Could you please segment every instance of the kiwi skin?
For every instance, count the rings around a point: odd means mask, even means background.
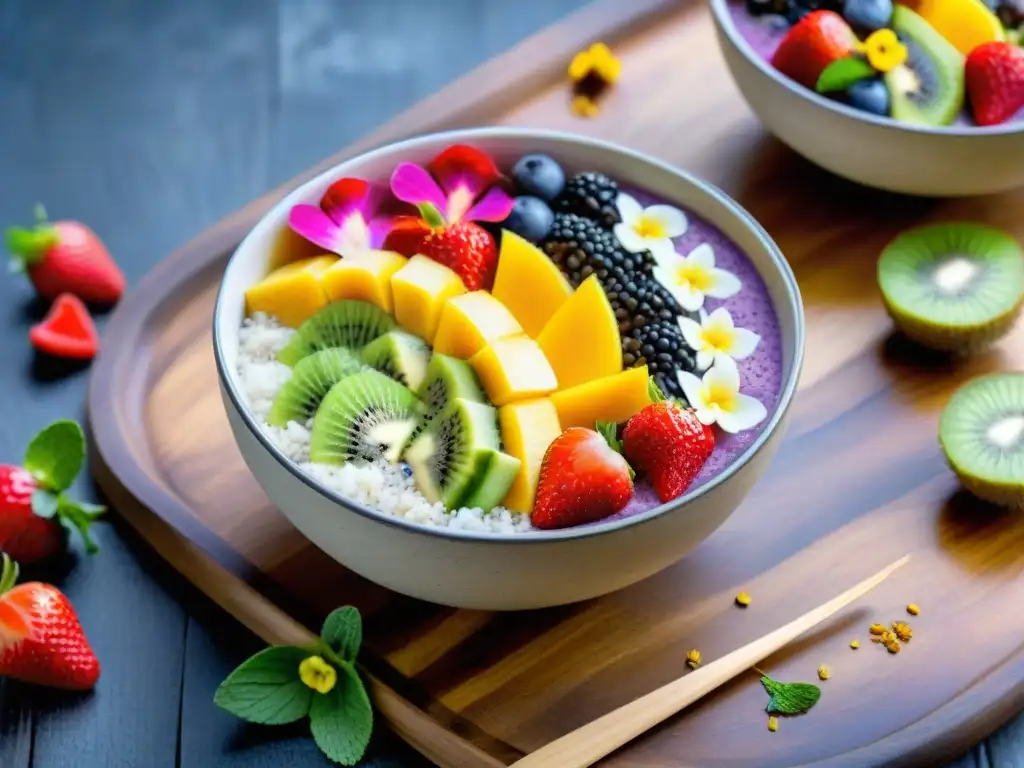
[[[946,352],[965,356],[982,352],[1009,333],[1016,323],[1024,307],[1024,302],[1018,302],[1016,306],[983,325],[969,328],[946,328],[923,322],[904,313],[901,308],[892,304],[883,293],[883,304],[892,321],[907,338],[922,346],[942,352]]]

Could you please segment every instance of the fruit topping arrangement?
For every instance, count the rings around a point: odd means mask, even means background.
[[[533,528],[558,528],[600,520],[622,511],[634,497],[634,476],[665,503],[687,492],[714,450],[716,431],[733,434],[755,428],[767,418],[766,405],[742,392],[738,361],[750,356],[761,340],[754,331],[737,327],[723,302],[744,287],[735,275],[718,267],[710,242],[679,254],[673,241],[689,230],[687,214],[669,205],[644,206],[601,171],[567,174],[553,158],[539,154],[524,155],[505,176],[488,155],[460,144],[446,149],[424,167],[404,161],[395,168],[388,188],[358,179],[341,179],[330,186],[318,205],[296,205],[289,214],[290,228],[330,253],[297,260],[275,270],[246,292],[247,323],[268,321],[287,330],[273,363],[286,368],[261,417],[268,427],[307,440],[309,466],[342,468],[350,465],[402,468],[396,496],[409,490],[451,515],[462,510],[503,511],[527,518]]]
[[[998,125],[1020,117],[1024,106],[1024,48],[1019,47],[1024,29],[1024,2],[1018,0],[813,0],[745,0],[746,12],[778,31],[780,38],[768,58],[775,69],[803,86],[868,113],[922,126],[947,126],[957,122],[982,126]]]

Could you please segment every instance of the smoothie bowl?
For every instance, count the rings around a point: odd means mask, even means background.
[[[710,0],[719,42],[728,67],[744,98],[768,129],[796,152],[832,172],[862,184],[895,192],[928,196],[953,196],[987,194],[1024,186],[1024,48],[1019,47],[1024,28],[1024,2],[1010,0]]]
[[[722,192],[652,158],[589,138],[523,129],[487,128],[437,134],[394,144],[344,162],[284,197],[237,248],[224,274],[215,310],[214,344],[225,408],[240,451],[266,494],[308,539],[350,569],[395,591],[441,604],[494,610],[535,608],[578,601],[617,590],[662,570],[698,545],[736,509],[777,448],[803,360],[803,315],[797,285],[781,253],[755,220]],[[281,233],[312,247],[281,261]]]

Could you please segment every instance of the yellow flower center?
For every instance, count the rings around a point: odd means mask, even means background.
[[[733,334],[730,329],[717,326],[713,326],[702,331],[702,338],[705,344],[713,349],[725,352],[729,350],[732,346],[733,340]]]
[[[736,393],[727,387],[716,384],[711,384],[706,387],[705,399],[708,407],[717,406],[720,411],[729,412],[734,410],[736,399]]]
[[[694,264],[689,262],[685,262],[676,269],[676,283],[681,286],[688,286],[697,291],[704,293],[712,287],[713,281],[709,271],[699,264]]]
[[[640,236],[644,238],[653,238],[657,239],[665,237],[666,231],[662,224],[658,221],[650,217],[645,216],[641,216],[639,220],[633,227],[634,231]]]
[[[901,65],[906,61],[908,54],[906,46],[901,43],[893,29],[881,29],[874,32],[865,40],[863,47],[870,65],[875,69],[881,72],[887,72]]]
[[[300,663],[299,670],[300,679],[305,685],[321,694],[327,694],[335,687],[337,680],[337,671],[321,657],[314,655],[305,659]]]

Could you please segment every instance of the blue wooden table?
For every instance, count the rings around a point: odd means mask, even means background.
[[[579,0],[0,0],[0,223],[29,223],[34,202],[44,202],[53,216],[83,219],[102,236],[134,284],[161,258],[200,230],[369,131],[455,77],[586,2]],[[212,691],[234,666],[259,648],[259,642],[177,576],[113,516],[97,533],[103,552],[92,559],[74,555],[29,575],[54,581],[72,598],[104,669],[96,691],[84,696],[51,692],[0,680],[0,768],[119,767],[133,768],[327,765],[301,727],[256,730],[213,708]],[[10,275],[0,280],[0,461],[17,461],[31,436],[55,417],[83,418],[87,371],[56,370],[35,360],[27,339],[28,326],[41,315],[26,283]],[[957,761],[954,768],[1011,768],[1024,766],[1024,717]],[[426,763],[379,728],[367,765],[414,768]],[[73,491],[88,499],[95,492],[84,476]]]

